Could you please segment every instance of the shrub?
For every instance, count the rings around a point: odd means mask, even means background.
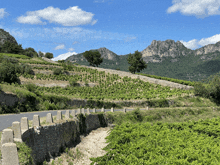
[[[63,73],[62,69],[58,68],[56,68],[53,72],[54,75],[59,75]]]
[[[72,79],[69,81],[70,85],[70,86],[75,87],[79,84],[73,79]]]
[[[45,57],[50,59],[53,58],[53,54],[48,52],[45,54]]]
[[[196,82],[194,87],[194,91],[195,95],[198,95],[203,97],[208,98],[215,102],[219,104],[220,102],[220,78],[218,74],[214,75],[213,75],[209,77],[206,81],[207,83],[208,81],[207,85],[203,84],[200,82]]]
[[[29,74],[33,74],[33,71],[30,66],[26,65],[19,65],[18,60],[16,58],[12,58],[7,56],[0,56],[0,82],[6,82],[11,84],[12,83],[16,83],[20,84],[20,81],[18,75],[17,77],[17,73],[20,74],[28,73]]]
[[[34,57],[38,57],[38,53],[32,48],[30,47],[25,49],[24,48],[23,54],[29,57],[33,58]]]
[[[18,54],[22,54],[23,53],[23,49],[21,44],[18,45],[14,43],[12,43],[8,41],[6,41],[2,46],[1,48],[1,52],[4,53],[9,53]]]
[[[36,90],[36,85],[34,84],[27,84],[26,86],[27,90],[29,90],[31,92],[35,92]]]

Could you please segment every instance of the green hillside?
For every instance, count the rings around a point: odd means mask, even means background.
[[[71,106],[67,103],[72,99],[84,99],[88,100],[84,108],[109,109],[113,106],[115,109],[130,108],[135,108],[135,110],[127,113],[117,112],[107,114],[116,126],[110,134],[108,138],[112,143],[105,148],[113,150],[109,151],[107,156],[91,160],[105,165],[107,160],[113,164],[121,163],[119,164],[135,164],[135,162],[148,164],[183,163],[187,164],[194,163],[200,164],[205,162],[218,164],[219,160],[218,154],[212,155],[218,151],[214,144],[218,144],[218,139],[219,119],[217,117],[220,111],[219,104],[219,77],[215,77],[208,84],[198,83],[152,75],[147,76],[171,81],[194,86],[194,90],[173,89],[159,85],[146,82],[139,79],[132,79],[128,77],[121,77],[116,74],[109,74],[92,69],[83,67],[69,63],[62,63],[61,61],[57,64],[50,63],[38,57],[32,58],[22,55],[0,53],[0,68],[1,81],[0,88],[3,93],[14,93],[20,98],[26,98],[26,101],[21,104],[17,104],[11,107],[0,104],[0,113],[3,114],[36,111],[52,110],[73,109],[82,108],[82,106]],[[30,152],[26,145],[16,142],[18,149],[20,163],[28,163],[30,156]],[[65,149],[65,156],[59,159],[59,163],[54,161],[54,164],[60,164],[73,161],[79,153],[74,153],[70,149]],[[60,84],[70,84],[63,88],[58,85],[55,87],[42,87],[33,85],[37,83],[46,85],[51,83]],[[148,111],[140,111],[139,107],[144,109],[147,106],[152,109]],[[131,101],[142,101],[142,104],[131,103]],[[20,84],[20,81],[26,82],[29,84]],[[211,152],[203,152],[208,149]],[[119,101],[115,104],[113,101]],[[173,104],[169,104],[172,100]],[[48,164],[45,160],[44,164]],[[93,87],[88,84],[93,84]]]

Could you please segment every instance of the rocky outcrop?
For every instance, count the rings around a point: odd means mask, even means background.
[[[195,50],[195,55],[198,55],[211,53],[217,51],[219,51],[220,53],[220,41],[215,44],[210,44],[203,47]]]
[[[0,49],[2,45],[7,41],[8,41],[17,45],[18,45],[18,44],[14,37],[7,32],[2,29],[0,29]]]
[[[101,54],[101,58],[108,59],[106,60],[118,61],[119,58],[118,55],[104,47],[103,48],[95,49],[90,50],[93,51],[97,51]],[[65,60],[63,61],[69,61],[67,60],[74,62],[87,60],[83,57],[83,53],[79,53],[81,54],[73,55],[69,57]]]
[[[153,40],[150,46],[149,46],[145,49],[142,51],[141,51],[144,61],[149,62],[162,62],[162,57],[166,57],[170,56],[174,58],[181,55],[185,56],[188,54],[193,52],[193,51],[187,48],[179,41],[176,42],[173,40],[159,41]],[[155,59],[157,55],[158,57],[159,55],[159,59]]]

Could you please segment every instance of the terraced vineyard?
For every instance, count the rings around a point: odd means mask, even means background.
[[[116,74],[111,74],[93,69],[81,67],[72,64],[56,63],[47,62],[41,58],[28,58],[27,56],[8,54],[6,56],[16,57],[20,65],[29,66],[33,69],[33,72],[24,72],[16,74],[22,82],[9,84],[3,81],[0,85],[2,92],[14,94],[19,98],[27,99],[22,104],[18,104],[11,107],[1,105],[0,109],[0,113],[15,113],[33,111],[56,110],[62,109],[91,108],[99,109],[103,107],[106,109],[113,107],[116,109],[127,108],[142,108],[147,106],[154,109],[150,111],[145,111],[141,112],[137,110],[134,112],[124,114],[120,113],[109,114],[114,120],[114,124],[118,125],[109,137],[111,144],[108,148],[114,149],[104,157],[92,160],[104,164],[108,161],[115,165],[118,162],[126,164],[144,163],[148,164],[153,163],[162,164],[183,163],[187,164],[194,163],[213,163],[218,164],[220,159],[217,155],[210,157],[211,150],[216,153],[218,149],[216,145],[209,149],[207,145],[200,147],[206,143],[211,144],[218,142],[218,133],[203,125],[207,124],[214,125],[217,131],[219,128],[219,119],[204,122],[199,119],[210,119],[218,117],[220,109],[218,104],[198,91],[199,87],[195,85],[193,90],[176,89],[146,82],[139,79],[133,79],[129,77],[121,77]],[[196,136],[205,138],[204,142],[197,146],[202,150],[192,156],[193,149],[193,141]],[[86,106],[74,105],[69,105],[71,99],[87,100]],[[170,137],[177,141],[178,146],[167,147],[167,145],[172,143]],[[200,121],[199,123],[194,123],[192,128],[192,124],[180,124],[189,120]],[[149,135],[153,138],[145,138],[144,142],[150,145],[142,145],[141,139]],[[215,91],[214,88],[208,88],[208,84],[202,84],[209,89],[214,91],[205,93],[211,95]],[[57,86],[49,87],[41,86],[49,84],[57,84]],[[183,136],[191,140],[188,144],[184,140]],[[176,122],[181,123],[178,125],[169,125],[166,123],[174,123]],[[188,83],[181,80],[172,80],[177,82],[180,81],[184,84]],[[139,139],[135,139],[133,135],[138,135]],[[191,130],[198,133],[189,134]],[[172,99],[173,105],[168,104]],[[180,133],[181,136],[172,137]],[[129,161],[124,159],[125,154]],[[209,138],[215,136],[215,140]],[[168,140],[162,140],[165,136]],[[206,159],[199,159],[204,156]],[[127,102],[132,102],[132,104],[127,104]],[[160,155],[156,154],[160,150]],[[141,101],[143,104],[136,103]],[[66,85],[61,87],[62,83]],[[173,160],[170,159],[173,154]],[[206,129],[202,132],[203,127]],[[148,132],[143,129],[147,128]],[[137,123],[141,125],[133,125]],[[127,147],[132,149],[127,150]],[[177,154],[184,152],[183,154]]]

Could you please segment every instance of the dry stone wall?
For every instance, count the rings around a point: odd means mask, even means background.
[[[60,154],[65,148],[69,147],[73,147],[80,142],[80,135],[89,133],[89,132],[102,126],[106,127],[107,126],[111,125],[111,122],[108,123],[108,119],[104,115],[100,117],[98,114],[91,114],[89,109],[85,112],[89,115],[85,116],[85,120],[82,118],[76,118],[76,111],[74,110],[71,111],[71,115],[74,117],[72,120],[68,120],[70,116],[70,111],[68,110],[66,111],[65,118],[66,122],[58,123],[53,123],[52,117],[51,113],[48,113],[46,121],[52,121],[46,126],[41,126],[40,123],[39,115],[33,115],[33,127],[29,129],[27,117],[23,117],[20,122],[16,121],[12,123],[12,129],[7,129],[3,130],[2,138],[1,142],[2,148],[5,148],[5,150],[2,150],[2,161],[4,165],[12,165],[9,163],[18,164],[18,156],[16,146],[13,142],[16,141],[22,142],[32,149],[32,153],[31,154],[34,160],[34,165],[43,163],[45,160],[49,160],[55,157],[60,155]],[[62,112],[58,110],[57,115],[57,119],[62,119]],[[81,113],[85,115],[84,108],[82,110],[78,110],[77,115]],[[11,157],[15,158],[17,158],[11,161]],[[94,108],[92,112],[97,112]],[[112,107],[111,111],[114,112],[114,110]],[[105,112],[105,110],[103,109],[100,111]],[[7,156],[9,155],[12,157]],[[126,110],[123,111],[126,112]]]

